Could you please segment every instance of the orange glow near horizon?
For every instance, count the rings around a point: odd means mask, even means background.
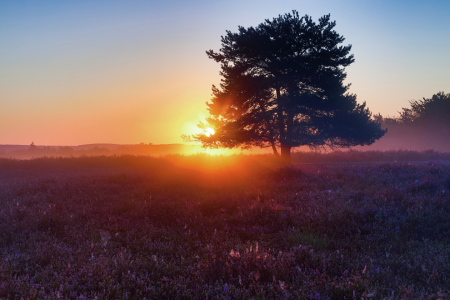
[[[73,146],[91,144],[183,144],[182,135],[214,134],[212,130],[198,128],[197,123],[205,121],[209,114],[205,102],[211,100],[211,84],[221,87],[220,65],[207,57],[205,50],[219,51],[221,44],[221,37],[227,29],[235,33],[239,26],[256,26],[267,19],[292,10],[290,1],[273,2],[267,1],[255,11],[252,4],[238,11],[226,2],[217,1],[207,5],[200,1],[193,3],[181,1],[175,5],[167,2],[143,1],[130,5],[92,1],[58,3],[47,1],[38,5],[32,2],[2,1],[0,12],[0,37],[2,41],[0,60],[0,145],[28,145],[32,142],[39,146]],[[345,84],[352,83],[349,93],[358,95],[358,103],[366,102],[372,113],[395,117],[402,107],[408,107],[411,100],[429,97],[439,91],[449,92],[450,60],[446,59],[449,40],[444,38],[449,21],[442,6],[428,1],[426,5],[417,3],[410,5],[417,10],[388,10],[397,17],[386,19],[401,24],[417,16],[426,18],[425,22],[411,26],[369,26],[363,30],[358,26],[372,9],[368,10],[366,4],[355,7],[357,13],[342,11],[336,7],[328,11],[340,26],[338,32],[348,39],[343,45],[353,44],[356,62],[349,67]],[[323,4],[310,1],[305,3],[304,12],[316,19],[323,15]],[[386,28],[394,28],[399,31],[393,34]],[[410,47],[421,39],[420,47]],[[380,7],[392,7],[381,1]],[[423,7],[428,7],[428,14],[423,14]],[[414,60],[419,56],[427,59]]]

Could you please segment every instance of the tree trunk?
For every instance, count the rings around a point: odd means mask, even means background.
[[[286,138],[285,131],[285,125],[283,113],[283,110],[281,102],[281,95],[280,88],[278,87],[276,88],[277,102],[277,113],[278,117],[279,135],[279,139],[280,143],[284,143]]]
[[[275,156],[279,156],[278,152],[276,148],[275,143],[272,142],[271,145],[273,152],[273,153]]]
[[[289,162],[291,161],[291,156],[290,149],[291,151],[291,146],[287,145],[281,144],[281,157],[284,161]]]
[[[268,119],[267,118],[267,114],[266,110],[262,101],[259,101],[258,103],[262,112],[263,112],[265,122],[269,131],[270,137],[270,142],[273,152],[274,155],[278,157],[279,156],[274,140],[273,140],[275,136],[273,129]]]

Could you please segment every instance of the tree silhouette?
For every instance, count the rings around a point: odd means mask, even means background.
[[[30,145],[31,146],[27,149],[30,151],[35,151],[39,149],[34,143],[33,141]]]
[[[272,20],[267,20],[256,27],[239,27],[237,33],[228,32],[221,40],[222,46],[219,52],[207,51],[208,57],[221,64],[221,72],[222,80],[219,88],[212,86],[213,97],[207,105],[210,114],[205,123],[199,123],[199,127],[205,129],[212,126],[216,133],[209,136],[205,133],[193,135],[193,139],[202,142],[205,147],[224,147],[231,148],[239,146],[243,148],[260,147],[272,147],[274,153],[278,155],[277,147],[281,147],[281,156],[289,159],[291,148],[306,145],[314,148],[326,146],[333,147],[344,147],[371,144],[385,133],[377,122],[371,119],[371,114],[364,104],[360,105],[356,103],[356,96],[347,93],[349,86],[343,84],[346,74],[343,69],[355,60],[350,53],[351,45],[340,46],[345,39],[333,30],[336,23],[330,21],[330,15],[326,15],[319,19],[317,24],[307,15],[300,18],[298,12],[294,11]]]
[[[450,93],[446,94],[442,91],[429,98],[424,98],[421,100],[414,100],[410,101],[411,108],[403,108],[403,110],[400,114],[400,121],[405,124],[413,124],[421,126],[446,127],[450,128]]]

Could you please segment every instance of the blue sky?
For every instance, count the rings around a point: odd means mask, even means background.
[[[238,26],[255,26],[262,22],[295,9],[302,15],[307,14],[316,19],[328,13],[337,22],[336,31],[346,38],[344,44],[352,44],[356,62],[347,68],[347,82],[352,84],[350,92],[357,94],[359,103],[365,101],[372,112],[392,116],[408,105],[408,100],[430,97],[439,91],[450,92],[450,62],[448,51],[450,44],[450,1],[356,1],[352,0],[332,1],[230,1],[71,1],[0,1],[0,144],[28,144],[32,141],[38,144],[69,145],[100,142],[119,143],[179,143],[181,134],[194,132],[196,123],[207,115],[205,102],[211,97],[211,84],[218,84],[220,80],[218,64],[207,58],[205,51],[220,49],[220,36],[225,34],[225,30],[236,31]]]

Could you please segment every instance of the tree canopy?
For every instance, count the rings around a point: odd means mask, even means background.
[[[249,28],[239,27],[237,34],[227,30],[221,40],[222,46],[219,52],[207,51],[208,57],[220,63],[222,80],[219,87],[213,86],[211,100],[207,104],[210,115],[206,123],[200,123],[199,127],[205,129],[211,126],[216,132],[212,135],[203,134],[193,135],[194,139],[202,142],[205,147],[240,147],[244,148],[259,147],[271,147],[277,155],[277,147],[281,148],[281,155],[289,158],[291,148],[306,145],[314,148],[326,146],[333,147],[344,147],[371,144],[385,133],[378,122],[374,121],[364,103],[358,105],[355,95],[347,93],[349,86],[343,83],[346,77],[344,68],[354,62],[354,57],[350,53],[351,45],[343,46],[344,37],[338,34],[334,29],[336,23],[330,20],[330,15],[322,16],[316,24],[308,14],[300,18],[298,12],[294,11]]]
[[[411,108],[403,108],[403,110],[400,114],[400,122],[407,124],[414,124],[422,126],[445,127],[450,128],[450,93],[446,94],[442,91],[429,98],[424,98],[421,100],[414,100],[410,101]]]

